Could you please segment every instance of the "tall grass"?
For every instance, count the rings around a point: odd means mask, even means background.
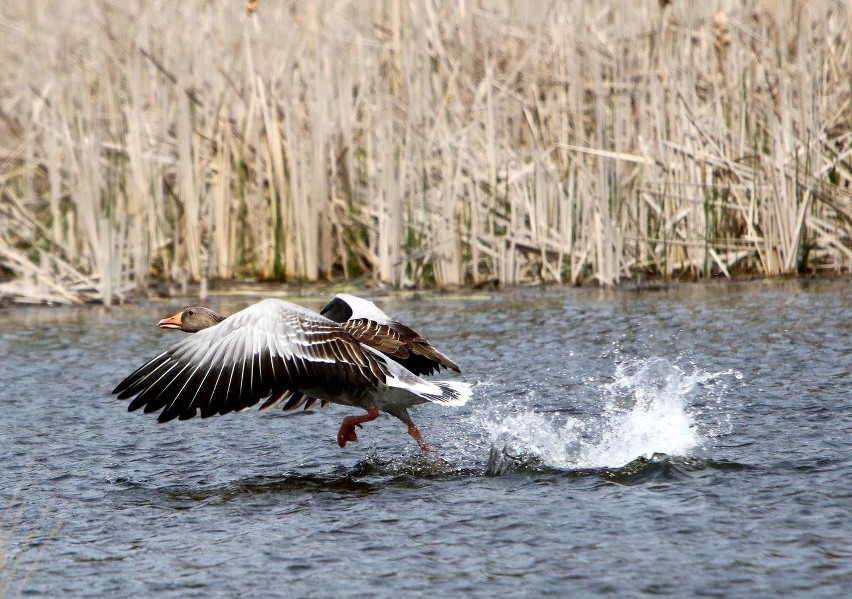
[[[17,278],[3,286],[4,293],[50,301],[110,301],[159,277],[178,281],[246,277],[313,280],[364,275],[393,287],[543,281],[611,284],[637,276],[698,277],[851,270],[852,247],[852,8],[841,0],[667,2],[478,0],[354,2],[250,2],[251,11],[231,1],[8,0],[0,20],[0,266]]]

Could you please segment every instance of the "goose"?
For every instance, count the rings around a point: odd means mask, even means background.
[[[426,381],[404,367],[401,363],[358,339],[340,323],[292,303],[276,299],[265,299],[225,318],[194,307],[157,324],[162,328],[176,328],[193,333],[142,365],[117,385],[113,392],[120,399],[131,399],[128,411],[159,412],[159,422],[247,410],[263,400],[260,410],[273,408],[299,394],[304,397],[364,409],[367,414],[345,417],[338,430],[337,441],[340,447],[357,440],[355,427],[376,419],[381,411],[400,419],[423,451],[428,452],[429,448],[408,412],[409,408],[430,402],[450,406],[463,406],[472,396],[471,384],[454,381]]]

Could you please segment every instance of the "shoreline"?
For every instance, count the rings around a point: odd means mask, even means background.
[[[324,301],[337,293],[350,293],[371,299],[390,298],[421,301],[469,301],[486,300],[495,295],[505,295],[537,289],[551,292],[556,290],[593,291],[622,295],[626,293],[644,294],[666,292],[678,289],[732,287],[759,285],[807,287],[812,284],[852,284],[852,273],[835,274],[766,276],[755,274],[731,278],[667,279],[660,277],[647,277],[640,281],[626,280],[615,286],[603,286],[592,282],[581,285],[573,285],[544,282],[515,285],[468,286],[449,289],[428,288],[424,289],[395,289],[374,285],[359,285],[348,282],[290,283],[270,281],[217,281],[210,284],[206,299],[200,299],[200,283],[188,284],[184,290],[164,289],[164,282],[149,285],[146,289],[129,292],[123,299],[108,306],[96,301],[78,303],[53,303],[0,296],[0,311],[73,309],[103,309],[108,310],[159,305],[205,305],[238,300],[242,298],[276,298],[296,303],[311,303]]]

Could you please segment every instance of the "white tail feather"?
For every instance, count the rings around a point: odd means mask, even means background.
[[[390,375],[386,379],[386,386],[404,390],[431,402],[438,403],[449,406],[462,406],[472,397],[472,386],[468,383],[452,381],[427,381],[412,373],[396,362],[372,348],[362,345],[363,349],[372,353],[382,359]]]
[[[431,401],[445,405],[457,407],[465,404],[472,397],[472,386],[468,383],[452,381],[436,381],[432,383],[442,390],[442,396],[438,399],[434,399],[430,398]]]

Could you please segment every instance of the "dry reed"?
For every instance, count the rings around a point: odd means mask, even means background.
[[[648,275],[701,277],[751,272],[776,275],[806,270],[849,272],[852,256],[852,7],[838,0],[668,2],[472,0],[301,3],[204,1],[10,0],[0,21],[0,266],[14,280],[1,286],[0,293],[39,302],[113,301],[159,277],[180,281],[247,277],[311,280],[368,275],[375,281],[395,286],[455,286],[496,281],[508,285],[534,281],[616,284],[624,278]]]

